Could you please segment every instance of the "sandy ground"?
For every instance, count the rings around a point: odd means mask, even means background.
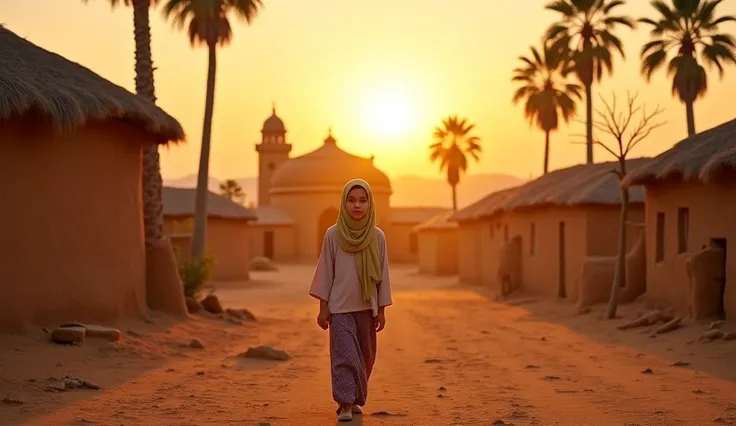
[[[704,325],[693,325],[652,339],[648,329],[617,331],[614,326],[627,319],[600,321],[597,309],[586,315],[574,315],[574,308],[566,303],[525,298],[509,303],[492,303],[481,289],[457,285],[454,278],[419,277],[409,268],[396,267],[392,272],[395,289],[394,306],[387,311],[387,329],[379,334],[378,359],[364,416],[357,417],[352,424],[429,425],[689,425],[736,424],[736,341],[703,343],[696,340]],[[42,332],[26,337],[0,336],[0,425],[73,425],[336,425],[330,390],[327,334],[315,325],[316,303],[305,295],[311,275],[310,266],[285,266],[278,272],[254,274],[254,282],[221,284],[217,293],[226,306],[249,308],[259,321],[241,325],[199,316],[181,325],[156,316],[151,323],[122,324],[125,335],[118,344],[89,340],[81,347],[58,346],[46,341]],[[255,345],[273,345],[294,355],[289,362],[273,362],[245,359],[236,355]],[[100,390],[47,391],[50,382],[66,375],[80,377],[100,385]],[[186,347],[191,338],[202,339],[204,350]],[[638,306],[626,306],[621,315],[630,319]],[[688,362],[687,366],[672,366],[675,361]]]

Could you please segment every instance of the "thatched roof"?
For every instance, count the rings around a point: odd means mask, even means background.
[[[392,207],[390,210],[389,222],[392,224],[408,224],[408,225],[421,223],[439,214],[447,211],[447,209],[440,207],[420,207]]]
[[[476,220],[485,215],[489,212],[497,210],[498,206],[503,205],[506,199],[512,196],[513,194],[520,187],[512,187],[492,193],[459,211],[452,215],[450,219],[459,222]]]
[[[653,158],[646,168],[641,168],[634,173],[630,173],[624,181],[625,185],[631,186],[651,184],[658,180],[673,178],[689,181],[711,182],[717,175],[726,170],[736,170],[736,119],[735,119],[682,140],[670,149]]]
[[[451,219],[453,215],[453,210],[448,210],[435,216],[419,224],[412,228],[412,231],[417,232],[428,230],[448,230],[457,228],[458,223]]]
[[[195,199],[196,189],[192,188],[184,188],[164,187],[162,192],[163,210],[163,215],[171,217],[190,217],[194,216],[195,206]],[[224,197],[210,191],[208,191],[207,208],[209,218],[219,218],[251,221],[257,219],[256,214],[251,210]]]
[[[142,129],[150,134],[152,141],[159,143],[184,140],[184,132],[180,124],[172,117],[150,102],[105,79],[88,69],[61,56],[41,48],[0,26],[0,121],[33,113],[49,118],[57,130],[70,130],[92,119],[101,120],[120,120]]]
[[[616,170],[618,165],[615,161],[588,165],[584,164],[553,171],[539,178],[516,187],[493,193],[455,214],[454,220],[463,221],[478,219],[506,211],[537,207],[599,205],[620,205],[620,188],[618,179],[611,171]],[[644,203],[645,195],[643,188],[631,188],[630,193],[630,202],[636,204]],[[627,160],[628,170],[633,171],[647,164],[651,159],[645,158]]]
[[[257,218],[255,222],[251,225],[257,226],[282,225],[294,225],[295,223],[292,217],[284,210],[277,207],[266,206],[251,209]]]

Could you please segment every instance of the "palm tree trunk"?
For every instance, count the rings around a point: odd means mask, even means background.
[[[203,127],[202,140],[195,203],[194,224],[191,251],[191,256],[192,260],[198,260],[202,258],[204,253],[206,235],[207,219],[208,172],[209,164],[211,131],[213,116],[217,60],[216,53],[216,43],[208,42],[208,51],[209,54],[205,109]]]
[[[586,163],[591,165],[594,161],[593,156],[593,117],[592,94],[592,84],[585,84],[586,100]]]
[[[457,197],[456,186],[458,185],[454,184],[456,185],[451,185],[452,191],[452,199],[453,211],[456,212],[457,212]]]
[[[696,131],[695,129],[694,110],[694,102],[685,102],[688,134],[689,137],[695,135]]]
[[[160,169],[160,161],[157,144],[144,144],[142,163],[142,189],[144,232],[146,245],[149,246],[163,237],[162,179]],[[133,0],[135,51],[135,85],[137,94],[153,103],[156,103],[151,47],[151,36],[149,18],[151,0]]]
[[[549,151],[550,137],[550,131],[545,131],[545,146],[544,155],[543,174],[547,175],[548,171]]]
[[[161,178],[158,145],[153,143],[145,143],[142,149],[142,174],[141,191],[143,205],[142,209],[146,250],[145,305],[154,310],[159,310],[180,317],[186,317],[187,312],[181,280],[173,249],[169,241],[163,238],[162,176]],[[153,103],[156,103],[151,47],[151,37],[149,15],[152,0],[133,0],[135,52],[135,83],[137,95]]]

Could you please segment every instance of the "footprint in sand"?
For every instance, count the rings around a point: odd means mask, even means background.
[[[405,417],[409,414],[405,413],[393,413],[386,411],[378,411],[370,414],[371,416],[376,417],[382,418],[385,417]]]
[[[429,358],[424,360],[424,362],[428,364],[442,364],[454,362],[454,359],[445,359],[433,358]]]

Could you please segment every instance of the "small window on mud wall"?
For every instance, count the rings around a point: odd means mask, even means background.
[[[415,254],[417,253],[418,243],[418,237],[417,232],[410,232],[409,241],[409,250],[410,254]]]
[[[491,224],[489,228],[489,236],[491,240],[494,238],[494,229],[495,229],[493,224]]]
[[[508,242],[509,238],[509,232],[508,225],[504,225],[504,242]]]
[[[536,232],[535,225],[533,222],[530,226],[530,240],[529,238],[530,244],[530,255],[534,255],[535,253],[536,237]]]
[[[656,237],[655,256],[655,262],[661,262],[664,258],[664,236],[665,214],[662,212],[658,212],[656,215],[656,232],[655,239]]]
[[[683,253],[687,252],[688,248],[689,220],[689,208],[678,208],[677,231],[678,229],[678,253]]]

